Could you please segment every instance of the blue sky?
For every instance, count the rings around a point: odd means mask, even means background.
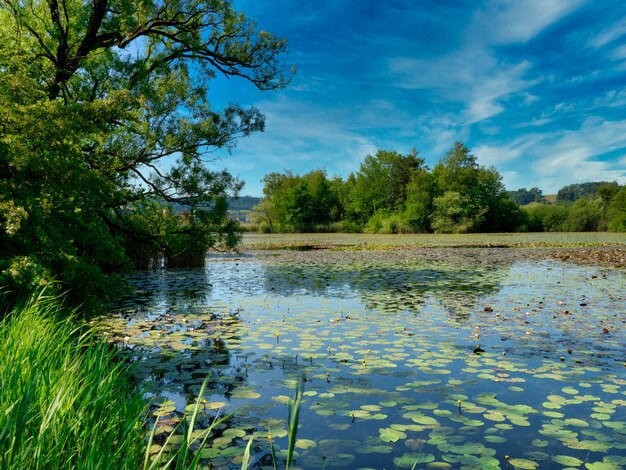
[[[323,167],[329,175],[345,176],[356,171],[363,158],[381,148],[405,153],[416,147],[431,169],[457,139],[465,143],[477,157],[479,164],[498,168],[508,189],[537,186],[547,195],[570,183],[604,180],[626,183],[626,1],[563,0],[477,1],[449,0],[395,1],[373,0],[239,0],[235,4],[263,28],[289,40],[287,62],[296,64],[297,72],[288,88],[274,92],[259,92],[241,80],[217,80],[212,91],[216,104],[233,101],[258,107],[267,117],[265,132],[240,140],[230,155],[224,155],[215,165],[224,166],[247,183],[241,194],[261,196],[263,176],[268,172],[290,170],[300,174]]]

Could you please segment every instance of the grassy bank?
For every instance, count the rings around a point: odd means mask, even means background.
[[[108,345],[96,343],[91,331],[81,331],[79,325],[52,299],[38,299],[8,313],[0,324],[0,383],[2,391],[0,395],[0,469],[92,468],[105,469],[140,468],[144,456],[146,431],[144,426],[145,402],[134,390],[128,376],[127,366]]]

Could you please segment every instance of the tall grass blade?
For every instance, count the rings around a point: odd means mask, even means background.
[[[297,436],[298,429],[300,408],[304,390],[304,381],[299,381],[296,387],[293,401],[289,404],[288,421],[288,444],[286,464],[286,469],[288,470],[292,462]]]
[[[249,440],[243,455],[242,462],[241,470],[247,470],[250,464],[251,456],[251,451],[252,445],[254,438],[252,435]]]
[[[0,468],[10,470],[28,468],[66,468],[133,469],[140,467],[145,447],[145,402],[134,389],[127,370],[117,351],[95,340],[94,331],[85,327],[70,312],[63,309],[58,300],[39,294],[13,308],[0,322],[0,385]]]

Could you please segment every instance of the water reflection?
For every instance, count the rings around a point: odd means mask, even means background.
[[[575,445],[597,460],[602,458],[592,441],[614,446],[613,453],[626,448],[626,433],[619,417],[609,427],[599,417],[612,416],[611,400],[626,394],[623,353],[626,336],[622,322],[625,309],[624,274],[555,263],[498,262],[466,257],[457,261],[363,262],[303,266],[259,262],[253,259],[229,257],[210,260],[205,269],[168,271],[136,275],[132,280],[139,294],[118,305],[106,323],[111,336],[137,360],[136,374],[150,392],[171,398],[180,412],[194,397],[205,377],[209,377],[210,400],[223,401],[236,413],[230,424],[250,432],[275,432],[277,448],[284,447],[286,405],[294,383],[304,378],[307,393],[300,436],[318,445],[300,449],[298,465],[308,468],[354,466],[411,468],[414,462],[393,461],[407,453],[460,465],[505,466],[499,456],[512,452],[531,460],[539,455],[531,441],[541,442],[541,468],[551,468],[550,455],[570,455]],[[267,442],[255,437],[257,462],[270,466]],[[583,418],[599,436],[571,438]],[[214,450],[226,468],[235,467],[218,444]],[[238,439],[228,443],[239,447],[240,456],[246,443]],[[472,352],[478,342],[486,353]],[[465,405],[460,414],[458,399]]]
[[[476,307],[480,298],[488,294],[495,294],[500,288],[500,281],[507,271],[507,265],[486,271],[478,268],[471,268],[437,265],[428,267],[421,266],[393,267],[344,266],[323,268],[319,267],[266,266],[263,273],[265,290],[282,296],[311,295],[344,298],[357,297],[368,309],[386,312],[408,311],[412,312],[421,311],[426,297],[435,296],[444,304],[451,315],[459,320],[467,317],[472,309]]]

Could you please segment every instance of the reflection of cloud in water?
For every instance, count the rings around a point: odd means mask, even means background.
[[[138,334],[153,342],[131,344],[139,361],[138,378],[147,382],[152,390],[193,395],[208,374],[212,392],[225,397],[249,383],[249,374],[278,382],[304,372],[312,381],[308,386],[328,389],[320,363],[330,368],[332,386],[358,380],[361,388],[367,386],[361,382],[406,382],[400,369],[390,369],[394,375],[354,376],[366,353],[353,350],[382,347],[371,342],[401,340],[400,350],[412,341],[431,342],[434,355],[447,340],[449,346],[439,359],[449,356],[473,358],[472,347],[478,342],[491,354],[502,354],[524,360],[526,371],[540,370],[544,360],[560,362],[559,355],[567,355],[565,366],[575,359],[605,367],[619,349],[624,333],[617,329],[618,318],[598,316],[603,311],[623,311],[623,296],[611,294],[622,277],[614,275],[604,290],[602,284],[589,283],[588,268],[567,267],[552,271],[556,263],[498,263],[497,267],[488,260],[461,258],[456,264],[449,260],[405,263],[389,262],[302,266],[266,263],[251,259],[233,257],[212,259],[204,269],[178,270],[136,274],[131,281],[139,293],[116,308],[121,338]],[[349,339],[361,326],[365,338],[353,338],[354,342],[371,341],[368,346],[333,342],[339,334]],[[303,352],[298,359],[292,348],[304,341],[316,355],[311,364]],[[273,334],[286,325],[293,327],[295,332],[280,337],[284,352],[272,353],[278,344]],[[328,327],[329,320],[344,315],[356,315],[353,319]],[[335,355],[339,346],[346,347],[353,357]],[[579,306],[585,294],[594,310]],[[367,373],[375,371],[376,365],[368,358]],[[428,388],[429,393],[445,393],[434,385]],[[482,311],[487,304],[494,308],[494,313]],[[306,340],[302,336],[305,323],[309,329]],[[289,309],[297,320],[291,325]],[[326,354],[327,345],[333,346],[332,354]],[[263,337],[250,335],[262,329]],[[567,301],[563,307],[556,303],[561,300]],[[377,332],[385,325],[384,336]],[[268,324],[256,323],[258,317]],[[241,305],[241,314],[234,308]]]

